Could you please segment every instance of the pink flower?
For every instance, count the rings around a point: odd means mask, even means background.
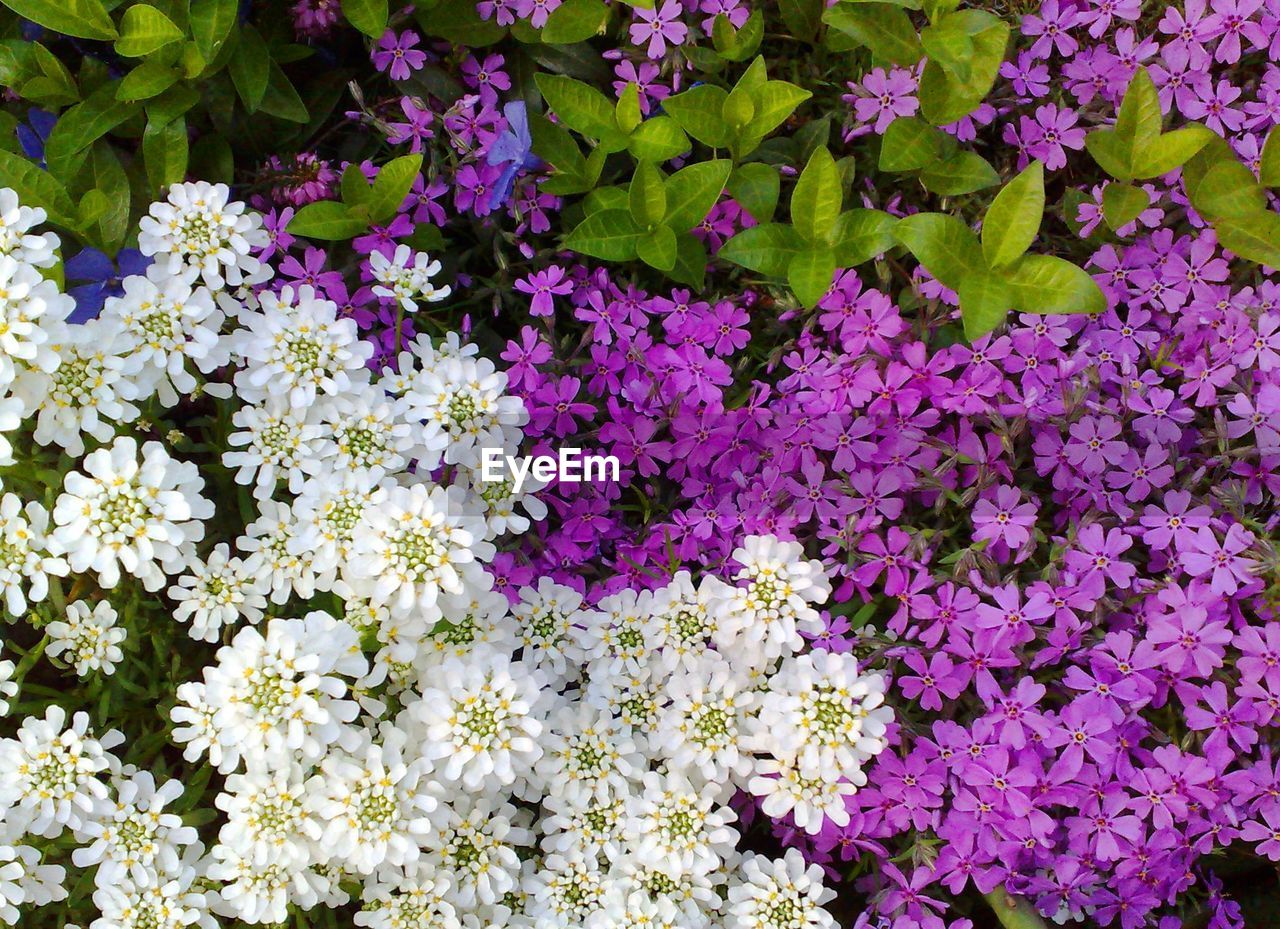
[[[678,0],[667,0],[659,7],[655,5],[652,9],[634,8],[636,20],[630,27],[629,33],[631,42],[636,45],[648,44],[646,53],[650,59],[660,58],[664,55],[668,42],[679,46],[688,35],[688,28],[680,19],[683,9]]]
[[[1247,584],[1252,580],[1251,569],[1257,563],[1251,559],[1239,556],[1254,543],[1254,535],[1238,524],[1231,524],[1220,544],[1211,528],[1200,527],[1194,536],[1187,539],[1187,548],[1179,551],[1179,562],[1188,573],[1195,577],[1210,575],[1210,588],[1217,594],[1234,595],[1242,584]]]
[[[1015,487],[1003,485],[996,489],[995,501],[985,498],[978,500],[973,510],[974,536],[975,541],[990,540],[1002,541],[1013,550],[1029,541],[1031,534],[1030,529],[1034,524],[1037,508],[1030,502],[1020,503],[1022,493]]]
[[[406,80],[413,72],[422,68],[427,58],[426,52],[414,48],[421,40],[415,32],[408,30],[397,36],[394,30],[388,29],[382,36],[372,57],[373,62],[378,71],[388,71],[392,80]]]

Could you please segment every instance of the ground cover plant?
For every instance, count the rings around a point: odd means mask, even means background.
[[[46,929],[282,926],[393,929],[914,929],[1271,926],[1280,907],[1280,617],[1280,280],[1280,4],[1272,0],[957,2],[950,0],[425,0],[408,7],[377,0],[0,0],[0,840],[0,922]],[[592,481],[486,474],[488,457],[555,457],[567,448],[616,461],[617,473]]]

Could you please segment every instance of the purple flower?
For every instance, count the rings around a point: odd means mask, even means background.
[[[373,63],[379,72],[386,71],[393,80],[407,80],[413,72],[423,68],[427,58],[426,53],[415,48],[419,43],[420,37],[410,29],[398,35],[389,28],[381,37],[372,56]]]
[[[688,28],[681,20],[683,9],[678,0],[665,0],[659,7],[656,3],[652,8],[635,7],[632,11],[636,20],[630,25],[629,33],[630,41],[637,46],[647,44],[646,54],[651,59],[661,58],[665,53],[668,42],[677,45],[683,43],[688,33]]]
[[[553,295],[564,295],[573,291],[573,283],[565,279],[564,269],[556,265],[551,265],[522,279],[516,281],[514,286],[517,291],[531,295],[529,311],[532,316],[551,316],[554,312]]]
[[[1188,573],[1195,577],[1209,576],[1210,588],[1217,594],[1234,595],[1241,585],[1249,584],[1254,580],[1250,570],[1257,564],[1251,559],[1241,556],[1254,542],[1253,534],[1238,524],[1232,524],[1227,530],[1221,542],[1209,527],[1199,527],[1195,534],[1186,539],[1186,548],[1179,548],[1179,562]]]

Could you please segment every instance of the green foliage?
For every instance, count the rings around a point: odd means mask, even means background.
[[[1214,138],[1213,133],[1204,126],[1194,125],[1166,133],[1162,132],[1163,119],[1156,88],[1145,68],[1139,68],[1131,80],[1122,102],[1114,128],[1094,130],[1086,138],[1086,148],[1100,166],[1118,181],[1128,181],[1158,177],[1183,165]]]
[[[295,235],[320,240],[342,240],[363,233],[373,224],[385,224],[391,220],[407,196],[422,167],[422,155],[406,155],[392,160],[381,167],[372,186],[368,183],[357,165],[348,166],[341,179],[341,201],[326,200],[309,204],[297,211],[288,226],[289,232]]]
[[[960,150],[950,136],[921,119],[914,117],[900,117],[890,124],[882,139],[878,167],[882,170],[897,173],[914,173],[927,191],[943,196],[952,196],[974,192],[999,183],[999,176],[993,167],[977,153]]]

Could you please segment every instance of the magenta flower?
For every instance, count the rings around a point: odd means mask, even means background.
[[[372,57],[373,63],[379,72],[388,72],[392,80],[407,80],[413,72],[423,68],[427,58],[426,53],[415,48],[419,43],[420,37],[410,29],[398,35],[389,28],[380,39]]]
[[[666,0],[660,6],[656,4],[651,8],[634,7],[632,11],[635,19],[629,30],[630,41],[637,46],[647,45],[646,54],[651,59],[661,58],[665,54],[668,42],[675,45],[683,43],[688,33],[688,27],[680,20],[684,10],[678,0]]]
[[[1187,547],[1179,550],[1179,562],[1188,573],[1195,577],[1209,576],[1210,587],[1216,594],[1234,595],[1241,585],[1252,583],[1251,569],[1257,564],[1252,559],[1241,557],[1240,553],[1246,551],[1254,542],[1253,534],[1238,524],[1231,524],[1220,542],[1211,528],[1200,527],[1194,536],[1187,538]]]
[[[554,312],[553,295],[565,295],[573,290],[573,282],[565,279],[564,269],[556,265],[551,265],[515,282],[514,287],[518,291],[532,296],[528,310],[532,316],[551,316]]]
[[[972,516],[975,528],[974,541],[992,540],[1001,541],[1014,550],[1029,541],[1037,509],[1032,502],[1020,502],[1021,494],[1016,488],[1001,484],[996,490],[995,501],[985,497],[975,503]]]

